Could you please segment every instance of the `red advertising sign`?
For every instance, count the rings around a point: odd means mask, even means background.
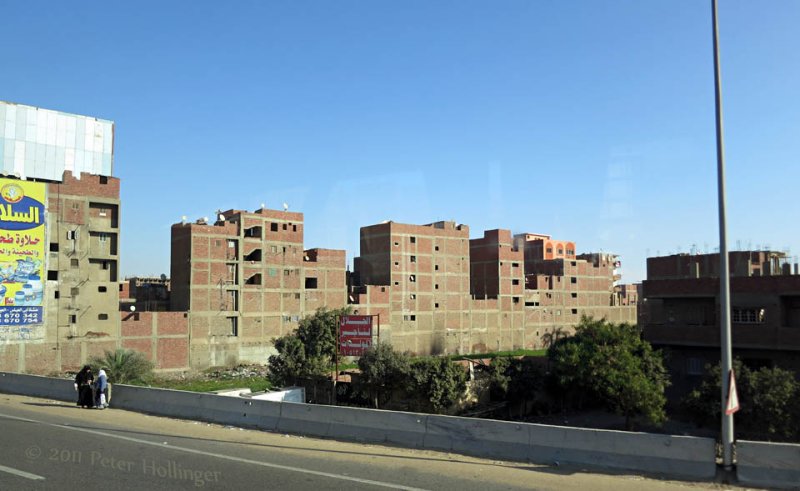
[[[361,356],[366,349],[372,346],[373,326],[373,316],[365,315],[345,315],[340,317],[339,349],[339,353],[344,356]]]

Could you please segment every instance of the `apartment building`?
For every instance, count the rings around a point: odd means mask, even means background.
[[[423,225],[401,224],[389,221],[384,223],[360,228],[360,255],[353,261],[359,283],[355,289],[356,295],[369,295],[370,287],[377,286],[388,294],[389,308],[379,310],[389,315],[381,317],[381,336],[400,349],[424,353],[443,349],[445,332],[461,329],[468,315],[470,295],[469,228],[464,225],[444,221]],[[368,306],[354,308],[362,314],[377,313],[377,308]]]
[[[645,338],[657,347],[667,348],[669,353],[668,361],[676,393],[685,392],[705,373],[704,365],[720,363],[720,349],[719,254],[679,254],[647,259],[647,279],[643,283],[644,307],[642,317]],[[774,251],[733,251],[729,253],[730,276],[731,327],[733,355],[753,367],[777,366],[800,373],[800,275],[796,264],[791,264],[786,254]]]
[[[119,346],[120,325],[118,277],[120,250],[120,181],[113,176],[113,122],[99,119],[0,101],[0,184],[3,212],[0,218],[0,233],[3,237],[0,253],[3,301],[0,307],[0,369],[43,373],[76,367],[89,357]]]
[[[271,351],[273,339],[293,331],[302,317],[320,307],[337,308],[346,305],[345,251],[321,249],[303,250],[303,213],[261,208],[253,212],[230,210],[218,213],[213,224],[204,218],[192,223],[184,222],[173,225],[171,231],[171,292],[172,310],[187,311],[192,340],[190,358],[192,366],[216,366],[243,361],[264,362]]]
[[[421,354],[460,353],[545,347],[557,337],[568,333],[584,314],[617,322],[636,322],[637,303],[624,302],[618,274],[619,258],[610,254],[575,255],[575,242],[553,240],[548,236],[537,234],[522,234],[512,236],[510,231],[501,229],[485,231],[482,238],[468,239],[468,228],[450,221],[424,225],[385,223],[361,228],[361,255],[355,260],[355,270],[351,276],[351,302],[358,313],[367,314],[388,311],[389,321],[382,320],[382,337],[399,349]]]

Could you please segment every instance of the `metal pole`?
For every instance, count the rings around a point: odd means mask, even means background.
[[[719,273],[720,281],[721,377],[721,413],[722,417],[721,438],[723,449],[723,465],[726,470],[732,469],[732,460],[734,435],[733,414],[726,414],[726,409],[732,365],[731,330],[730,317],[730,284],[729,261],[727,245],[724,153],[722,104],[717,12],[717,0],[712,0],[713,46],[715,85],[716,130],[718,181],[720,252],[720,269]]]

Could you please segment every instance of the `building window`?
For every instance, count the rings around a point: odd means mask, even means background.
[[[283,223],[282,226],[282,228],[284,231],[288,229],[288,225],[285,223]]]
[[[295,232],[297,231],[297,225],[292,225],[292,229],[294,233]]]
[[[318,287],[318,279],[313,277],[306,277],[305,280],[305,288],[308,289],[317,289]]]
[[[58,271],[50,270],[48,270],[48,274],[47,279],[50,280],[58,280]]]
[[[574,292],[572,294],[571,292],[571,297],[573,298],[577,298],[578,294]]]
[[[439,309],[437,308],[439,308],[439,303],[435,303],[435,308]]]
[[[412,282],[416,282],[416,278],[415,275],[410,275],[409,277],[409,281]]]
[[[577,278],[575,277],[570,277],[570,281],[572,284],[576,284],[577,282]]]
[[[98,320],[108,320],[108,314],[102,313],[98,315]]]
[[[416,238],[415,236],[411,236],[410,239],[410,243],[416,243]]]
[[[235,248],[236,246],[236,241],[232,240],[228,240],[227,242],[228,248]]]
[[[295,293],[295,299],[298,300],[300,299],[301,295],[300,293]]]
[[[79,268],[79,260],[74,258],[70,260],[70,264],[71,268]]]
[[[217,247],[221,247],[222,245],[222,244],[221,240],[215,239],[214,242],[214,246]]]
[[[515,304],[519,304],[520,302],[520,297],[512,297],[512,303]]]
[[[435,252],[436,251],[439,251],[439,247],[438,245],[434,247]]]
[[[394,283],[395,286],[398,286],[399,284],[398,280],[397,282],[396,280]]]
[[[574,315],[577,315],[578,313],[578,309],[571,309],[571,313]]]
[[[399,266],[399,262],[395,261],[397,262],[394,262],[395,267],[396,266]]]
[[[439,290],[437,289],[439,289],[439,284],[435,284],[435,289]]]
[[[56,242],[51,242],[49,246],[50,253],[51,252],[58,252],[59,250],[59,244]]]
[[[416,294],[412,294],[414,293],[410,294],[410,299],[415,300],[416,298]]]
[[[438,271],[439,269],[439,265],[435,265],[435,270]]]
[[[107,287],[105,286],[99,286],[98,288],[98,292],[103,293],[107,292]]]
[[[270,224],[270,230],[273,232],[277,232],[278,230],[278,223],[274,223],[274,222]]]
[[[563,255],[563,249],[559,248],[558,250],[558,254],[561,255]]]
[[[764,323],[765,315],[765,309],[761,308],[742,308],[734,307],[732,310],[732,322],[736,323],[753,324],[759,324]]]
[[[416,263],[416,256],[412,255],[411,257],[410,255],[410,262],[412,263]]]
[[[703,360],[699,358],[689,358],[687,361],[687,375],[704,375],[704,367]]]
[[[414,315],[404,315],[404,321],[416,321],[416,316]]]
[[[69,321],[71,324],[75,324],[77,319],[77,316],[74,314],[73,314],[69,316]]]
[[[393,245],[396,247],[397,246],[399,246],[399,242],[395,241]]]
[[[519,285],[520,283],[519,279],[512,279],[512,285]]]
[[[513,262],[512,265],[513,268],[517,268],[519,267],[519,263]]]
[[[54,297],[55,299],[59,299],[60,295],[58,290],[55,290],[54,293]]]
[[[102,244],[106,243],[108,239],[108,235],[105,233],[101,232],[98,236],[99,242]]]
[[[552,247],[548,247],[546,250],[547,253],[552,253],[553,251]]]

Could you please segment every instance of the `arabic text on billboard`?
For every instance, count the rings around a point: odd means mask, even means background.
[[[344,356],[359,356],[363,355],[364,351],[372,345],[373,323],[373,317],[360,315],[343,315],[340,320],[339,353]]]
[[[45,265],[45,184],[41,183],[4,179],[0,179],[0,327],[5,337],[15,334],[9,328],[19,327],[16,338],[23,339],[30,336],[30,326],[43,324],[43,276]]]

